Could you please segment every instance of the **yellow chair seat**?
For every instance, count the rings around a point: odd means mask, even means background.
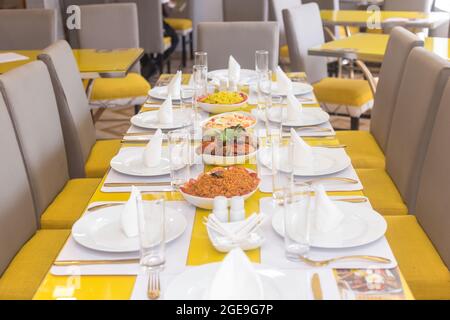
[[[289,50],[288,45],[285,45],[280,48],[280,57],[284,59],[289,59]]]
[[[346,151],[350,157],[355,168],[376,168],[385,169],[385,157],[377,142],[370,132],[364,131],[336,131],[336,136],[340,143],[347,145]]]
[[[41,229],[70,229],[75,221],[81,216],[88,204],[91,198],[101,181],[101,179],[71,179],[65,186],[59,195],[54,200],[45,211],[41,217]]]
[[[164,18],[165,22],[170,25],[173,29],[177,31],[192,30],[193,27],[192,20],[188,19],[180,18]]]
[[[385,217],[388,225],[386,236],[397,260],[400,268],[412,292],[416,299],[450,299],[450,272],[435,249],[432,243],[420,226],[415,217],[411,215],[405,216],[395,216]]]
[[[362,183],[364,188],[363,192],[369,199],[374,209],[382,215],[405,215],[408,213],[408,209],[391,178],[384,169],[355,169]]]
[[[111,159],[117,154],[121,146],[121,140],[99,140],[95,143],[87,160],[85,166],[86,178],[102,178],[106,173],[109,168]]]
[[[150,85],[146,79],[139,74],[135,73],[129,73],[126,77],[120,78],[99,78],[94,80],[90,97],[90,99],[94,101],[98,100],[102,101],[104,100],[123,99],[139,97],[146,97],[150,89]]]
[[[0,278],[0,300],[10,299],[19,300],[28,300],[32,299],[34,294],[50,268],[59,253],[70,233],[70,230],[39,230],[22,248],[11,262],[9,266]]]
[[[354,79],[332,78],[325,78],[313,85],[316,96],[319,102],[356,107],[361,107],[365,105],[373,99],[373,96],[371,90],[367,81]]]
[[[165,37],[163,38],[164,46],[165,50],[166,50],[170,47],[172,42],[171,43],[171,38],[169,37]]]

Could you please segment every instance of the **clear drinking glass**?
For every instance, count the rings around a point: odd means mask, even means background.
[[[191,137],[188,131],[184,129],[172,131],[167,134],[168,138],[171,179],[172,186],[175,190],[179,190],[179,187],[185,183],[190,179],[190,168],[193,162],[192,156],[191,145]]]
[[[287,259],[294,261],[300,261],[302,256],[307,256],[310,248],[310,237],[312,217],[312,212],[311,208],[312,204],[312,193],[311,186],[307,184],[296,186],[295,193],[292,188],[285,188],[283,197],[284,203],[284,228],[285,252]]]
[[[207,68],[208,64],[207,57],[207,52],[197,51],[199,52],[195,52],[194,57],[194,66],[203,66]]]
[[[262,119],[263,118],[265,122],[264,115],[265,115],[266,109],[272,107],[272,83],[271,79],[272,75],[271,71],[268,71],[263,74],[259,74],[257,85],[257,103],[258,113]]]
[[[269,71],[269,52],[266,50],[257,50],[255,53],[255,69],[258,74],[263,73],[265,73]]]
[[[293,147],[289,139],[288,141],[283,139],[281,130],[271,130],[269,133],[268,138],[270,142],[271,170],[273,199],[280,205],[283,201],[283,196],[285,188],[293,188],[293,176],[292,153]]]
[[[157,199],[153,201],[142,201],[142,199],[137,199],[138,220],[139,228],[140,252],[141,253],[140,264],[148,270],[152,272],[156,271],[160,271],[164,268],[165,262],[165,201],[163,197],[159,195],[156,195]]]

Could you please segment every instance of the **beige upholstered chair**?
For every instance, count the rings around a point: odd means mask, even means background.
[[[444,87],[450,75],[450,65],[447,61],[423,48],[414,48],[408,60],[398,93],[397,103],[393,113],[392,122],[386,149],[386,167],[387,171],[394,181],[403,198],[408,206],[410,213],[414,213],[415,204],[421,171],[436,114]]]
[[[315,2],[297,7],[283,10],[283,16],[286,35],[288,43],[292,71],[303,71],[307,74],[309,81],[313,83],[316,96],[324,109],[331,113],[349,115],[351,118],[351,125],[352,129],[358,129],[360,116],[372,108],[373,102],[373,96],[368,82],[364,80],[360,80],[337,78],[329,78],[327,70],[327,59],[323,57],[309,56],[308,49],[315,46],[321,46],[324,42],[324,35],[319,8]]]
[[[8,113],[5,103],[0,93],[0,143],[6,152],[2,152],[2,165],[0,169],[0,180],[2,184],[0,195],[0,300],[11,299],[30,300],[33,296],[60,250],[70,232],[69,230],[37,230],[35,211],[32,195],[27,174],[13,125]]]
[[[197,45],[199,50],[208,52],[208,68],[212,70],[226,68],[228,64],[228,59],[229,55],[233,55],[240,64],[242,68],[251,69],[255,69],[255,51],[264,49],[269,51],[269,66],[273,69],[278,65],[279,32],[277,22],[215,22],[207,23],[200,23],[198,27]]]
[[[80,6],[81,14],[81,23],[82,27],[78,32],[80,48],[110,50],[125,48],[139,48],[139,37],[138,14],[136,4],[132,3],[121,3],[117,4],[91,5]],[[145,102],[150,85],[138,72],[139,66],[135,65],[134,72],[130,72],[125,78],[103,78],[95,79],[90,90],[90,104],[92,108],[100,108],[100,112],[105,108],[114,107],[138,106]],[[97,114],[94,119],[98,118],[100,114]]]
[[[82,84],[77,65],[70,47],[66,41],[60,41],[45,49],[39,57],[47,66],[51,77],[56,96],[68,160],[70,177],[73,178],[82,178],[86,176],[89,178],[102,178],[108,169],[111,158],[117,153],[120,147],[120,140],[104,140],[96,141],[96,135],[95,130],[89,110],[89,104]]]
[[[0,10],[0,50],[25,50],[42,49],[56,41],[56,15],[54,10],[36,9],[14,9],[6,10]]]
[[[73,223],[83,212],[90,198],[98,186],[100,179],[79,179],[69,180],[67,160],[59,114],[50,76],[44,63],[40,61],[34,61],[0,76],[0,88],[10,114],[13,121],[27,170],[33,197],[37,218],[43,228],[61,229],[70,228]],[[32,100],[32,107],[29,106]]]
[[[223,0],[223,15],[224,21],[230,22],[231,21],[267,21],[269,9],[268,8],[268,0],[244,0],[246,1],[238,0]]]
[[[420,47],[412,50],[407,60],[404,73],[401,80],[386,149],[386,169],[358,169],[357,172],[364,186],[364,192],[369,198],[374,208],[385,214],[396,215],[409,213],[414,214],[419,179],[437,109],[447,80],[450,75],[450,64],[440,57]]]
[[[272,15],[272,19],[277,22],[279,27],[280,33],[280,61],[285,64],[289,64],[289,50],[287,44],[283,19],[282,12],[284,9],[293,8],[301,5],[303,1],[299,0],[270,0],[269,7],[270,11]]]
[[[338,131],[336,134],[340,142],[347,145],[346,151],[352,159],[353,165],[357,168],[385,168],[385,159],[384,154],[391,125],[392,117],[396,103],[401,80],[405,69],[406,61],[411,51],[414,47],[423,46],[423,42],[414,34],[401,27],[397,27],[391,32],[380,73],[372,111],[371,112],[370,132],[364,131]]]
[[[450,150],[448,142],[450,135],[450,128],[448,124],[450,117],[450,81],[446,88],[437,114],[423,167],[419,185],[415,215],[396,216],[386,217],[388,227],[386,236],[398,262],[403,275],[416,299],[450,299],[450,216],[448,212],[450,201],[448,194],[450,187],[450,164],[448,160]]]

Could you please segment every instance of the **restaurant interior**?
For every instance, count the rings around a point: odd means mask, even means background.
[[[450,300],[450,121],[450,0],[0,0],[0,287],[0,300],[346,300]]]

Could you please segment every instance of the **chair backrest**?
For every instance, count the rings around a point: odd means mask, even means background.
[[[432,8],[434,1],[435,0],[385,0],[384,3],[383,9],[387,11],[411,11],[426,12],[430,12]]]
[[[398,93],[398,97],[393,116],[386,152],[386,169],[393,180],[407,205],[410,213],[414,213],[420,174],[428,145],[437,110],[446,82],[450,75],[450,65],[447,61],[423,48],[413,48],[407,62]]]
[[[282,11],[285,9],[294,8],[299,6],[303,3],[302,2],[301,0],[270,0],[270,5],[269,10],[273,15],[273,19],[278,23],[280,34],[280,46],[282,46],[286,44],[285,28],[284,27],[283,16]]]
[[[397,27],[392,30],[387,46],[382,65],[374,101],[374,106],[372,110],[370,128],[371,132],[377,141],[381,149],[385,151],[386,149],[389,132],[391,126],[392,118],[398,95],[400,84],[405,68],[406,61],[411,51],[414,47],[423,46],[423,41],[414,34],[401,27]]]
[[[135,3],[137,7],[139,37],[139,41],[136,46],[143,48],[146,53],[157,53],[162,54],[164,51],[164,44],[163,40],[164,36],[163,23],[163,17],[161,4],[161,0],[115,0],[115,2],[122,3]]]
[[[5,152],[2,152],[2,164],[0,167],[0,181],[2,181],[0,188],[0,277],[16,254],[27,240],[33,235],[36,230],[36,219],[30,187],[23,160],[12,122],[1,94],[0,95],[0,143]]]
[[[283,10],[283,16],[284,24],[289,51],[291,66],[292,71],[301,71],[306,72],[309,81],[313,83],[317,82],[328,76],[327,65],[327,61],[326,57],[308,56],[308,49],[315,46],[321,46],[324,42],[324,33],[319,8],[316,3],[312,3],[293,8]]]
[[[319,5],[320,10],[339,10],[340,8],[340,1],[338,0],[302,0],[303,5],[304,4],[311,3],[317,3],[318,7]]]
[[[279,39],[279,32],[277,22],[206,22],[198,25],[197,44],[198,50],[208,52],[208,68],[211,70],[227,68],[229,55],[233,55],[240,64],[242,68],[251,69],[255,69],[255,50],[269,50],[269,67],[274,70],[278,63]]]
[[[238,0],[223,0],[223,15],[224,21],[268,21],[268,0],[244,0],[246,1]]]
[[[450,126],[448,125],[450,121],[450,81],[449,81],[444,92],[434,125],[426,157],[424,163],[420,181],[415,214],[420,224],[431,240],[449,269],[450,267],[450,215],[448,209],[450,206],[450,198],[447,191],[450,190],[450,163],[448,160],[450,156]]]
[[[35,209],[39,217],[62,189],[68,180],[68,172],[67,161],[59,115],[50,76],[44,63],[40,61],[34,61],[4,74],[0,75],[0,87],[15,128],[27,171],[32,191]]]
[[[55,10],[37,9],[13,9],[11,10],[5,9],[0,11],[0,50],[40,50],[46,47],[56,41],[56,15]]]
[[[60,119],[62,127],[69,168],[70,178],[76,178],[85,177],[84,165],[96,140],[95,128],[92,121],[89,105],[82,83],[75,58],[70,47],[66,41],[62,40],[45,49],[39,57],[46,65],[50,74],[56,96]]]

